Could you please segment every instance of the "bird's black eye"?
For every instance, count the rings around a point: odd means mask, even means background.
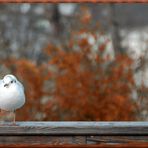
[[[10,82],[13,83],[13,81]]]

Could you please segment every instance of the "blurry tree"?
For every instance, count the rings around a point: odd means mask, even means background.
[[[61,15],[59,11],[59,7],[58,4],[54,4],[53,7],[53,11],[52,15],[51,20],[54,25],[55,34],[58,36],[58,35],[62,34],[62,30],[61,19]]]
[[[109,41],[105,40],[98,43],[104,33],[99,34],[98,28],[98,26],[89,27],[92,25],[91,20],[91,14],[87,8],[83,7],[82,12],[77,21],[77,25],[73,26],[73,30],[65,42],[58,45],[50,44],[43,50],[44,58],[41,63],[39,63],[25,59],[17,59],[11,57],[8,59],[1,62],[22,80],[25,86],[27,102],[25,106],[18,111],[17,118],[19,120],[84,120],[88,121],[95,120],[99,121],[102,120],[106,121],[125,120],[132,120],[136,119],[135,113],[137,109],[137,104],[132,100],[131,93],[135,84],[133,80],[133,72],[131,67],[132,61],[127,55],[118,54],[112,59],[108,56],[103,56]]]
[[[55,114],[55,120],[90,120],[103,120],[107,121],[112,120],[134,120],[134,112],[136,108],[134,103],[131,99],[131,91],[134,85],[132,75],[132,71],[130,67],[131,61],[128,57],[120,55],[119,54],[116,58],[111,64],[105,65],[108,61],[108,59],[103,59],[101,54],[105,48],[105,45],[98,49],[98,54],[93,55],[91,52],[91,47],[86,38],[78,40],[78,46],[82,49],[78,51],[72,50],[68,52],[59,49],[52,51],[53,47],[49,46],[46,50],[48,52],[49,56],[54,55],[50,61],[49,59],[49,64],[55,66],[57,70],[53,74],[56,89],[53,92],[54,99],[53,100],[55,104],[54,113],[51,113],[47,104],[46,112],[53,115]],[[74,46],[70,46],[69,48],[74,49]],[[44,119],[48,120],[48,116]]]
[[[117,14],[115,4],[109,4],[110,8],[110,21],[111,25],[110,27],[111,29],[112,41],[115,53],[116,54],[122,54],[126,53],[123,48],[121,44],[121,42],[120,31],[119,33],[120,29],[119,22],[117,21],[116,12]]]
[[[147,110],[148,102],[148,87],[146,77],[147,79],[147,71],[148,57],[147,59],[148,55],[148,50],[145,50],[143,55],[140,56],[138,64],[135,67],[135,73],[133,74],[138,75],[140,74],[139,81],[140,85],[137,85],[136,89],[135,87],[137,94],[138,97],[137,102],[138,106],[139,106],[137,114],[138,119],[143,121],[144,120],[148,120],[148,108]]]

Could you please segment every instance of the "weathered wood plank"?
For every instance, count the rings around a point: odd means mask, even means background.
[[[46,144],[55,145],[72,144],[76,144],[80,145],[85,144],[119,144],[130,143],[134,143],[138,142],[145,143],[147,142],[148,144],[148,136],[88,136],[87,138],[84,136],[0,136],[0,144]]]
[[[0,136],[0,144],[31,144],[29,145],[36,144],[44,144],[55,145],[72,144],[77,144],[79,145],[86,144],[86,137],[84,136]]]
[[[93,144],[108,143],[116,144],[119,143],[117,144],[122,143],[134,143],[138,142],[141,143],[139,142],[143,143],[147,142],[148,144],[148,136],[130,136],[126,135],[128,136],[87,136],[86,140],[87,142],[87,144]]]
[[[62,135],[88,135],[148,135],[148,122],[17,122],[17,126],[16,124],[15,126],[10,123],[4,123],[0,124],[0,135],[28,135]]]
[[[129,147],[129,145],[136,147],[138,145],[141,147],[148,147],[148,122],[17,122],[17,125],[13,125],[10,123],[6,123],[0,124],[0,147],[12,147],[24,147],[24,146],[28,147],[32,146],[41,147],[43,146],[48,147],[66,147],[67,145],[71,147],[73,146],[88,147],[115,147]]]

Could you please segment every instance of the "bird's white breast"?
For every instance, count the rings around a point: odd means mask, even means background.
[[[15,83],[17,84],[12,84],[11,86],[7,88],[3,86],[3,84],[0,85],[0,109],[2,109],[8,111],[13,111],[19,108],[24,105],[25,101],[25,97],[23,88],[21,87],[19,83]]]

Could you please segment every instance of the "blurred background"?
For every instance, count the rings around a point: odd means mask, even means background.
[[[21,109],[17,110],[16,116],[16,120],[29,121],[29,120],[44,121],[129,121],[133,120],[138,121],[148,120],[148,42],[148,4],[105,4],[79,3],[39,4],[33,4],[26,3],[22,4],[0,4],[0,74],[1,80],[5,74],[14,74],[24,84],[26,97],[26,103]],[[4,116],[0,116],[1,120],[9,120],[11,117],[11,113]]]

